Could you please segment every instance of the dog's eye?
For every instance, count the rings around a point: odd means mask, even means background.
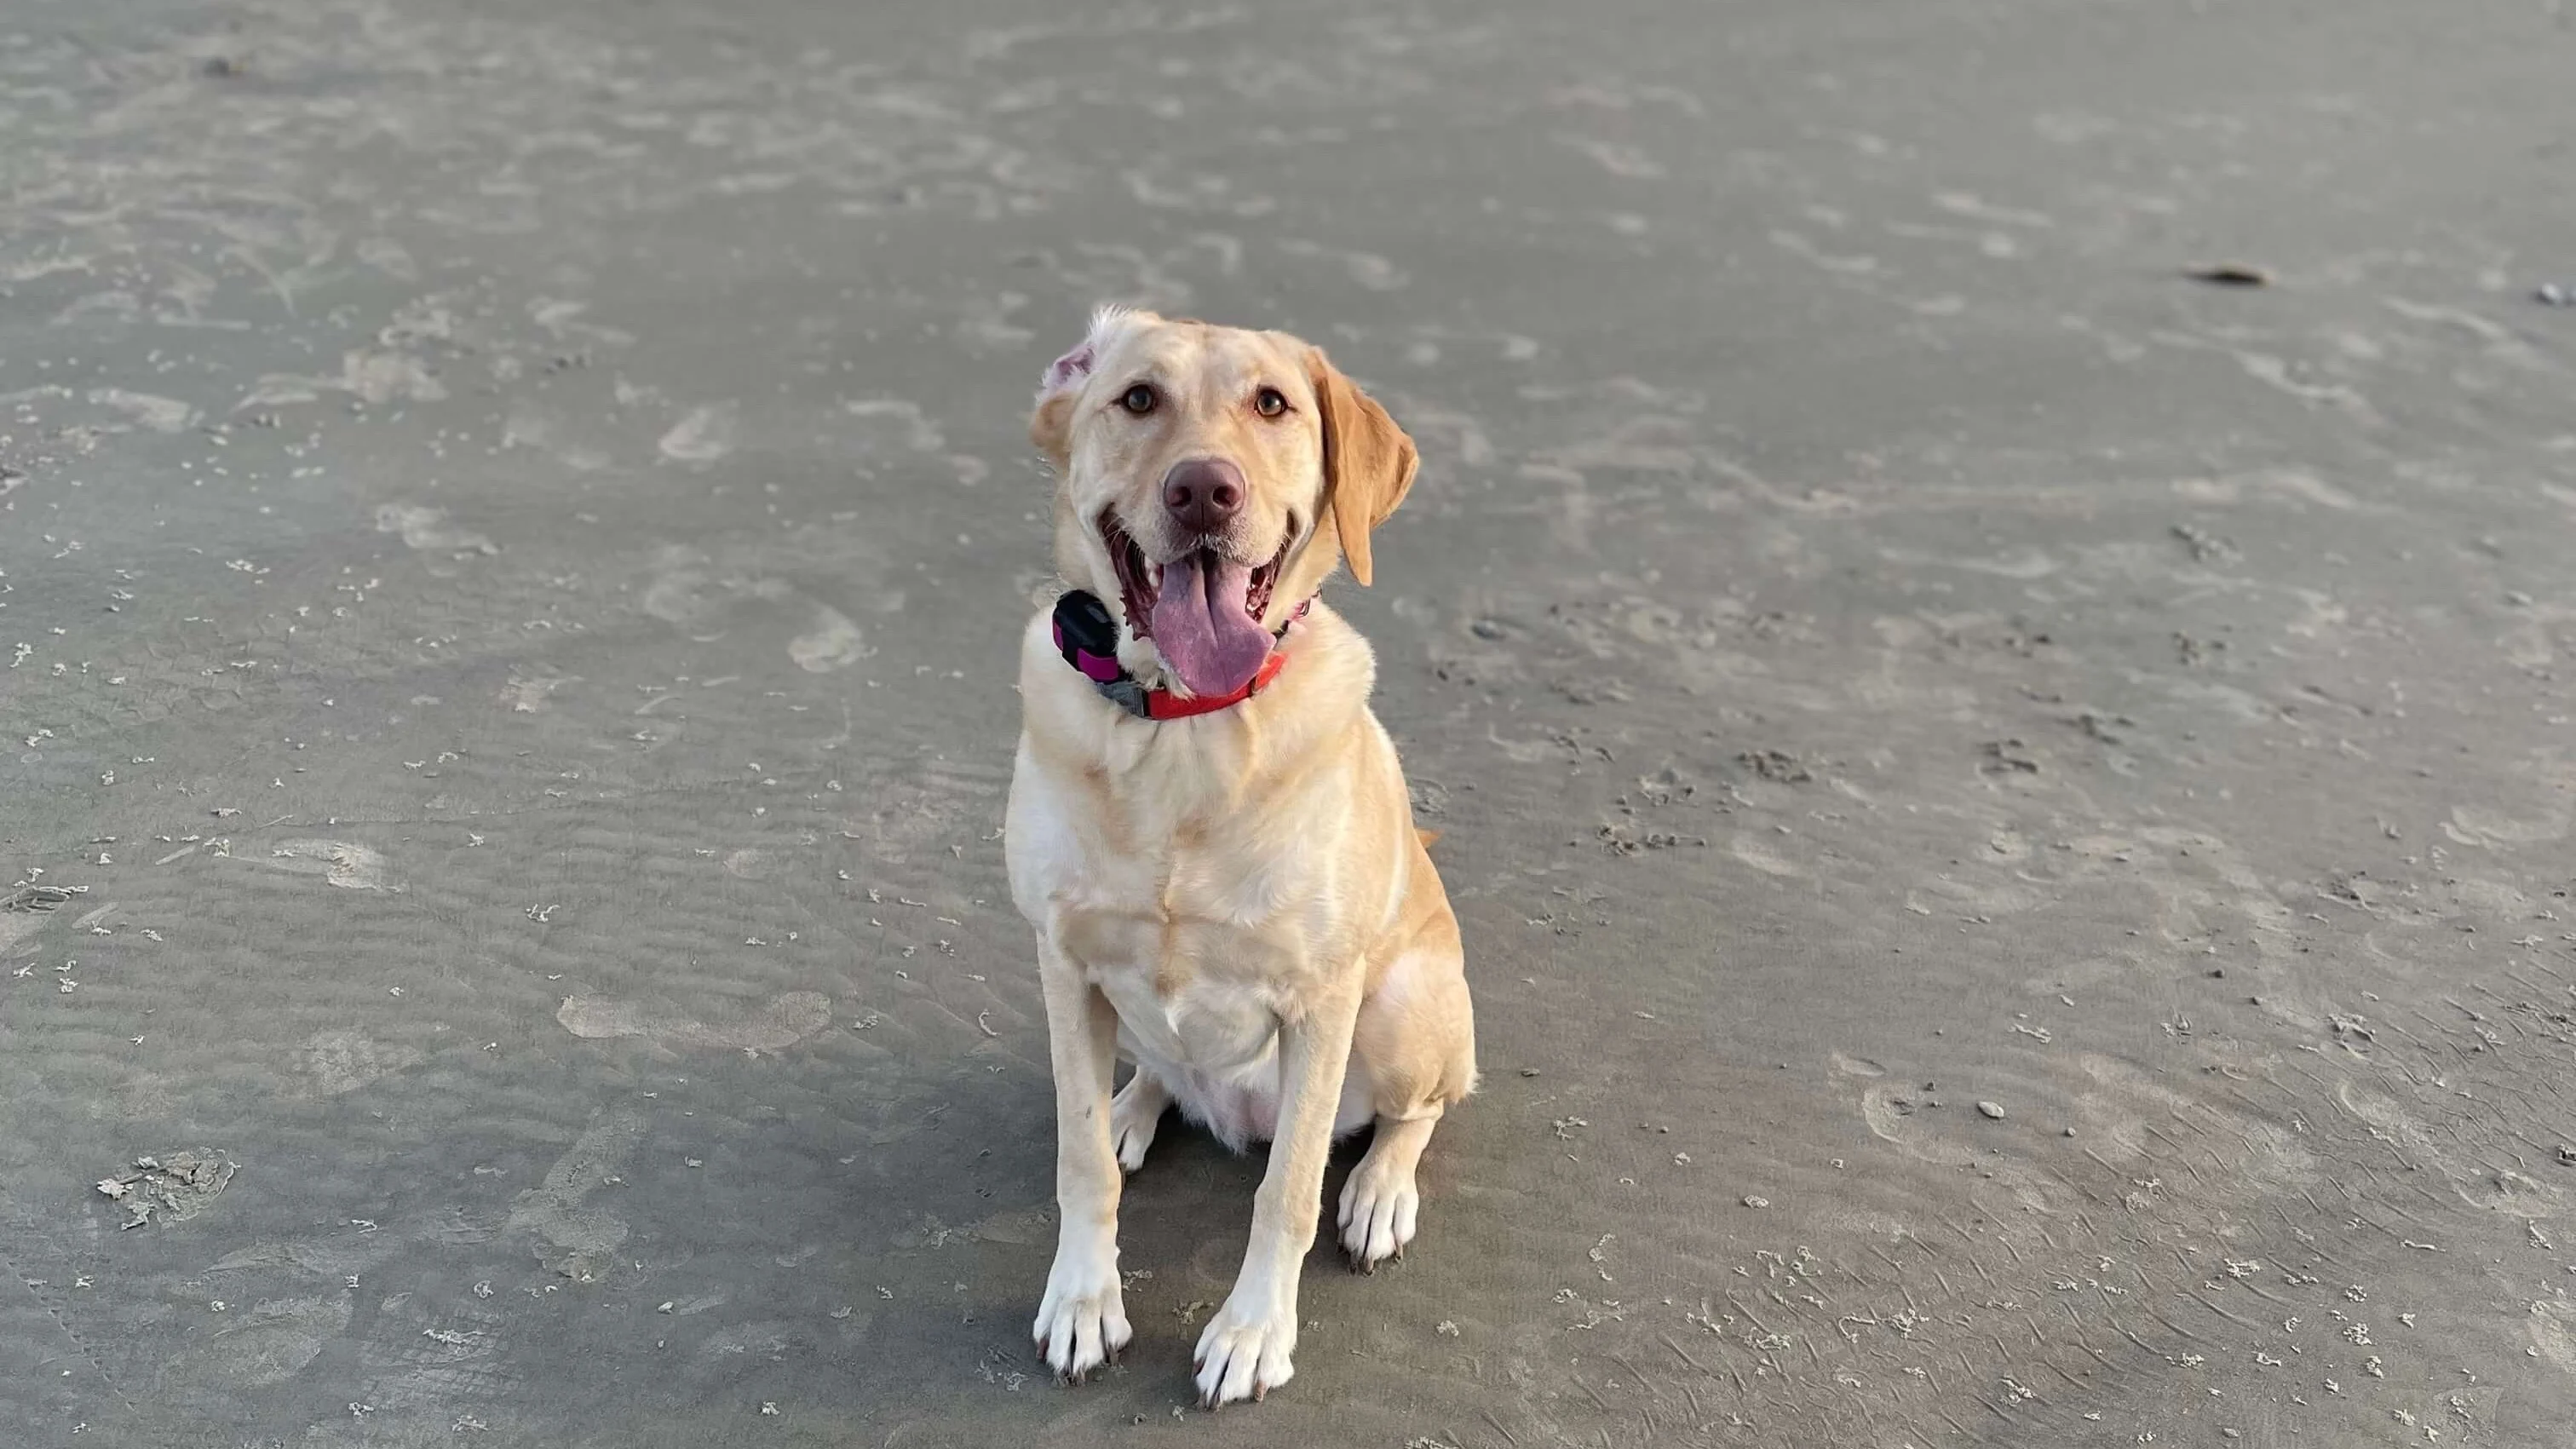
[[[1119,404],[1132,415],[1142,416],[1152,412],[1158,402],[1158,395],[1153,387],[1142,382],[1131,385],[1121,397]]]
[[[1257,392],[1254,402],[1255,409],[1262,417],[1275,418],[1289,410],[1287,400],[1281,392],[1274,388],[1264,387]]]

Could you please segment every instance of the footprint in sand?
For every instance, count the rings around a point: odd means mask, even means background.
[[[534,1250],[539,1260],[552,1270],[577,1281],[596,1281],[616,1260],[616,1250],[629,1236],[628,1224],[614,1214],[588,1204],[586,1199],[627,1164],[647,1130],[642,1114],[625,1107],[600,1113],[555,1162],[539,1185],[520,1194],[509,1215],[507,1230],[529,1233],[541,1241]]]
[[[334,887],[358,890],[387,890],[384,855],[370,847],[352,842],[321,839],[299,839],[280,842],[272,847],[265,864],[274,869],[291,873],[318,876]]]
[[[557,1011],[557,1020],[574,1035],[585,1039],[645,1038],[668,1048],[704,1050],[781,1050],[825,1028],[831,1020],[831,999],[818,992],[794,991],[778,995],[760,1007],[731,1020],[708,1022],[677,1013],[597,996],[569,995]]]
[[[861,628],[846,615],[828,606],[817,604],[811,627],[791,640],[788,646],[789,655],[801,669],[814,674],[844,668],[869,654]]]
[[[656,447],[663,456],[675,462],[694,464],[713,463],[733,452],[739,427],[739,405],[729,402],[695,407],[661,436]]]
[[[347,1330],[355,1309],[350,1294],[260,1300],[183,1351],[163,1370],[163,1382],[175,1386],[220,1386],[239,1390],[280,1384],[296,1376]]]
[[[399,535],[406,547],[419,552],[494,555],[500,550],[486,535],[453,525],[443,509],[391,502],[376,509],[375,525],[378,532]]]

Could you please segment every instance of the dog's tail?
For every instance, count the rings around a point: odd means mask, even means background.
[[[1417,828],[1416,832],[1419,842],[1426,850],[1442,836],[1440,831]]]

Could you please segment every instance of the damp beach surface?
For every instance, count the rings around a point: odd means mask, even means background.
[[[1336,1444],[1462,1449],[1556,1446],[2537,1444],[2576,1420],[2576,563],[2576,312],[2537,299],[2576,274],[2576,199],[2547,143],[2576,123],[2564,34],[2534,7],[2357,0],[2326,25],[2283,8],[1326,4],[1300,10],[978,1],[935,7],[29,0],[0,22],[0,1172],[0,1437],[37,1446]],[[1259,1167],[1172,1123],[1124,1194],[1125,1364],[1077,1392],[1053,1388],[1027,1338],[1055,1234],[1043,1011],[997,837],[1016,727],[1016,641],[1048,572],[1047,487],[1024,441],[1030,389],[1103,298],[1310,335],[1420,441],[1422,480],[1377,540],[1377,587],[1328,591],[1379,651],[1378,695],[1466,932],[1486,1081],[1425,1159],[1422,1233],[1404,1262],[1360,1279],[1313,1260],[1295,1383],[1248,1412],[1189,1412],[1188,1350],[1236,1269]]]

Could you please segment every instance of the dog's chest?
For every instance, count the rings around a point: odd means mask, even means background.
[[[1116,1011],[1131,1054],[1153,1058],[1160,1064],[1222,1076],[1263,1063],[1274,1049],[1279,1021],[1263,993],[1237,985],[1196,982],[1173,991],[1162,988],[1149,968],[1131,965],[1095,966],[1089,974]]]
[[[1225,1073],[1260,1059],[1269,1051],[1278,1026],[1275,1005],[1294,976],[1296,952],[1261,926],[1166,914],[1149,900],[1060,905],[1056,933],[1068,956],[1114,1007],[1134,1046],[1171,1064]]]
[[[1024,911],[1116,1009],[1130,1053],[1176,1068],[1224,1075],[1246,1071],[1274,1056],[1280,1006],[1309,995],[1319,933],[1329,931],[1331,912],[1318,892],[1318,847],[1311,830],[1267,829],[1263,819],[1230,813],[1159,773],[1141,773],[1117,789],[1095,779],[1030,772],[1025,763],[1015,790],[1009,838],[1014,890]]]

